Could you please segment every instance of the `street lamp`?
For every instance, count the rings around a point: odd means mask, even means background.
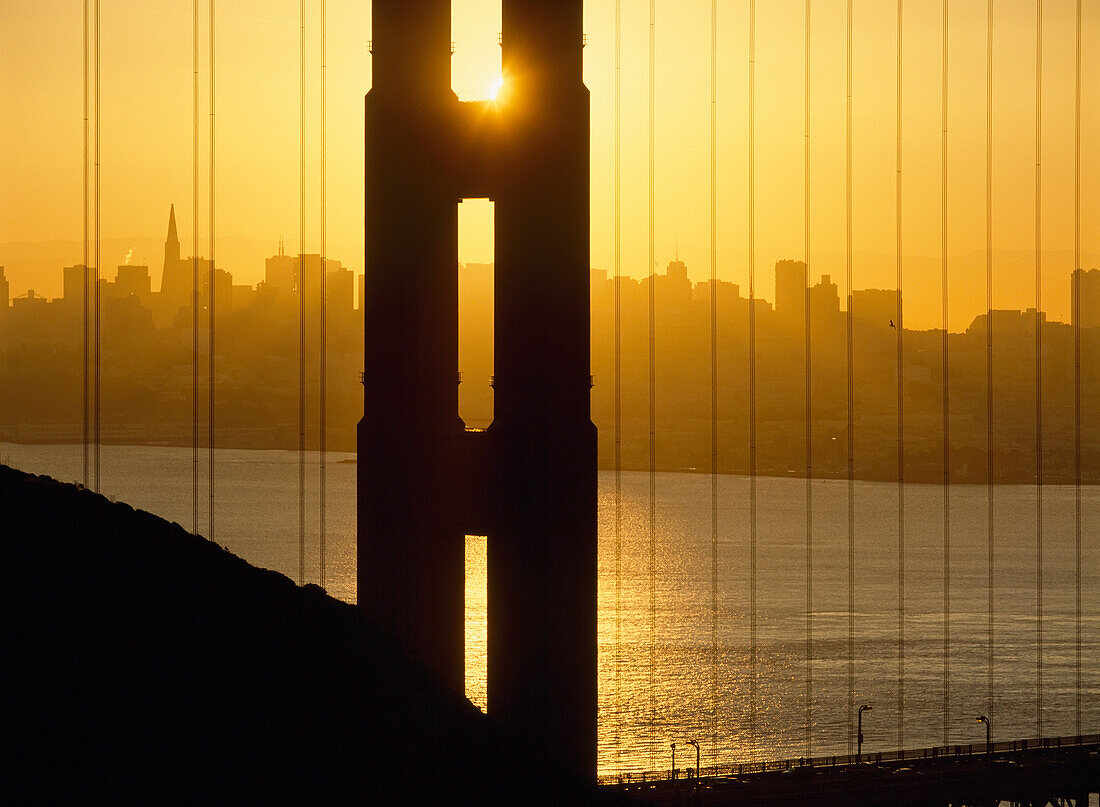
[[[861,750],[864,738],[862,730],[862,716],[865,711],[871,711],[872,707],[869,705],[862,705],[858,708],[857,715],[857,762],[861,761]]]
[[[974,719],[978,722],[985,723],[986,737],[986,753],[988,754],[992,753],[991,734],[991,727],[989,718],[985,715],[980,715]]]
[[[675,763],[676,755],[676,744],[674,741],[671,745],[672,756],[671,777],[672,779],[676,779],[676,767]]]
[[[700,772],[700,746],[697,740],[693,739],[688,741],[688,744],[694,746],[696,750],[696,761],[695,774],[696,778],[699,778]]]

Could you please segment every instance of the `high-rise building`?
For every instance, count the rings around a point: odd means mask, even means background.
[[[295,296],[304,289],[306,302],[308,310],[315,310],[319,307],[320,295],[320,282],[321,256],[317,254],[306,254],[293,257],[294,287]],[[330,265],[337,262],[326,260],[326,266]],[[300,268],[299,264],[303,264]]]
[[[805,322],[807,267],[804,261],[781,260],[775,263],[775,313],[787,323]]]
[[[255,302],[257,294],[256,289],[247,284],[232,284],[231,289],[231,308],[235,311],[246,309]],[[219,310],[223,310],[220,301],[217,303]]]
[[[681,283],[688,282],[687,269],[686,264],[677,257],[672,261],[669,262],[666,268],[666,275],[670,282]]]
[[[310,310],[316,309],[320,299],[321,279],[320,275],[321,255],[314,253],[299,255],[286,255],[281,242],[279,253],[266,259],[264,284],[267,290],[285,303],[297,299],[299,288],[304,287],[307,306]],[[339,261],[326,257],[324,261],[326,274],[325,278],[327,299],[331,301],[335,299],[341,308],[349,279],[353,293],[347,299],[348,308],[352,308],[354,297],[354,276],[344,269]],[[304,275],[300,273],[299,263],[304,263]],[[328,284],[336,284],[331,289]]]
[[[229,312],[233,307],[233,275],[227,271],[222,269],[214,269],[214,275],[215,309],[218,314]],[[210,282],[209,261],[204,260],[205,270],[201,279],[202,306],[209,306],[210,294],[209,296]]]
[[[163,266],[158,304],[158,308],[166,322],[171,322],[180,308],[189,305],[193,291],[192,268],[191,263],[181,259],[174,205],[171,205],[168,228],[165,244]]]
[[[85,284],[87,284],[89,294],[92,294],[91,280],[86,267],[82,265],[73,265],[62,269],[63,291],[62,299],[67,307],[81,309],[84,303]]]
[[[4,267],[0,265],[0,312],[6,313],[9,306],[10,292],[10,286],[8,281],[5,276]]]
[[[118,266],[115,280],[110,294],[117,297],[136,297],[143,305],[148,304],[151,291],[151,280],[148,266],[142,265],[127,265]]]
[[[1077,267],[1071,275],[1071,303],[1072,307],[1071,322],[1075,325],[1079,323],[1081,328],[1091,328],[1100,327],[1100,269],[1085,270]]]
[[[326,260],[326,298],[327,314],[331,318],[349,317],[352,313],[355,301],[355,278],[354,273],[337,262]]]
[[[667,264],[665,275],[654,274],[644,282],[651,282],[655,284],[655,293],[658,315],[667,320],[682,324],[690,317],[693,288],[687,274],[687,268],[684,262],[677,258]]]
[[[820,282],[810,289],[810,314],[812,326],[816,328],[820,326],[830,324],[839,316],[840,306],[838,290],[838,286],[831,281],[831,275],[822,275]]]
[[[297,278],[297,257],[284,254],[283,242],[280,241],[278,254],[265,260],[265,285],[268,290],[275,293],[278,298],[289,299],[295,294]]]

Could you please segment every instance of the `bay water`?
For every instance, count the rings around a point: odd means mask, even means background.
[[[898,485],[861,481],[854,485],[853,542],[849,543],[848,485],[844,480],[814,480],[810,486],[811,530],[807,531],[807,485],[798,478],[757,478],[755,543],[750,523],[751,480],[742,476],[718,476],[714,500],[711,476],[658,472],[650,495],[650,474],[601,472],[599,496],[599,766],[601,775],[668,768],[675,742],[678,768],[695,766],[693,739],[699,741],[703,766],[854,752],[855,709],[865,704],[863,753],[985,741],[978,714],[990,716],[994,740],[1076,734],[1100,731],[1100,488],[1081,489],[1081,619],[1077,620],[1076,498],[1073,486],[1043,487],[1041,543],[1037,528],[1040,499],[1034,486],[995,486],[991,588],[987,487],[954,485],[947,500],[950,542],[944,542],[945,498],[940,485],[904,485],[904,539],[899,548]],[[296,452],[221,449],[216,452],[214,540],[253,564],[299,577],[299,461]],[[102,446],[100,492],[193,529],[193,455],[188,447]],[[326,461],[326,588],[333,597],[355,602],[355,455],[330,453]],[[467,537],[467,696],[485,705],[485,537]],[[0,444],[0,463],[67,481],[82,480],[82,446]],[[304,581],[319,581],[319,454],[306,454]],[[207,456],[199,452],[199,534],[209,533]],[[752,595],[752,546],[756,543],[755,610]],[[812,546],[812,579],[807,586],[807,543]],[[993,606],[992,677],[990,671],[990,600]]]

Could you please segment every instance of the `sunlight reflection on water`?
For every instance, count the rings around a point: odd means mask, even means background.
[[[678,766],[695,765],[688,739],[699,739],[704,765],[801,756],[806,753],[805,482],[798,479],[758,479],[757,685],[755,739],[751,728],[748,479],[720,476],[716,624],[712,623],[710,477],[701,474],[657,474],[654,608],[651,613],[648,474],[623,473],[621,600],[616,600],[613,473],[600,474],[599,761],[601,774],[668,768],[672,742],[677,742]],[[898,597],[896,485],[859,482],[856,487],[854,703],[875,705],[864,721],[865,751],[894,750],[898,741],[897,678]],[[1005,485],[996,489],[996,610],[994,739],[1035,735],[1035,488]],[[942,489],[937,486],[906,486],[905,746],[918,747],[943,742]],[[814,489],[814,645],[812,729],[813,754],[848,753],[853,719],[847,692],[847,495],[844,481],[820,480]],[[297,456],[295,452],[218,450],[215,540],[255,564],[297,576],[298,550]],[[960,485],[952,488],[950,741],[965,744],[983,739],[973,715],[991,710],[987,700],[986,488]],[[1073,487],[1051,486],[1044,489],[1044,734],[1073,734],[1074,682]],[[104,493],[191,527],[191,451],[187,448],[103,446],[102,485]],[[327,588],[334,597],[355,601],[355,467],[349,454],[331,454],[328,461]],[[1086,541],[1083,550],[1084,732],[1100,729],[1100,674],[1092,663],[1100,646],[1100,542]],[[485,540],[481,537],[467,539],[467,695],[480,706],[485,704]],[[74,481],[81,472],[81,447],[0,444],[0,462]],[[306,581],[317,580],[317,454],[308,456]],[[1083,491],[1083,523],[1100,522],[1100,489]],[[207,513],[201,509],[199,530],[206,533]],[[716,627],[718,654],[713,653],[712,632]],[[204,479],[199,504],[207,503]]]

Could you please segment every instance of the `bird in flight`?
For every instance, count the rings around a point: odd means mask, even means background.
[[[895,325],[892,319],[891,319],[889,323],[889,327],[894,328],[896,329]]]

